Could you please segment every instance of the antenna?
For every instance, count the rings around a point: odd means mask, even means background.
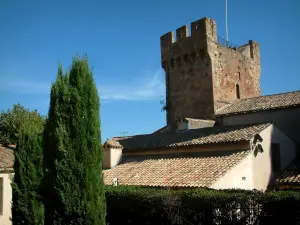
[[[122,132],[122,137],[126,136],[124,135],[127,134],[128,134],[128,132]]]
[[[229,0],[226,0],[226,44],[228,48],[228,11],[227,13],[228,9],[228,5],[227,1]]]

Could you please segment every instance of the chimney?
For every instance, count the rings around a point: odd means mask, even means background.
[[[122,153],[123,147],[119,142],[112,139],[113,140],[108,140],[104,143],[103,148],[104,157],[103,160],[103,169],[109,169],[113,168],[121,162],[122,157]]]
[[[194,129],[198,129],[202,128],[213,127],[215,123],[215,121],[213,120],[193,119],[191,118],[183,118],[185,119],[181,119],[177,120],[177,132],[182,132]]]
[[[181,119],[177,120],[177,131],[180,132],[186,131],[189,130],[189,122],[185,119]]]

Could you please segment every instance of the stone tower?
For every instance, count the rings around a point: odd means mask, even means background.
[[[209,18],[203,18],[199,20],[191,23],[191,35],[188,37],[188,26],[186,25],[181,27],[176,30],[176,41],[174,41],[174,32],[167,33],[160,38],[161,48],[161,63],[166,75],[166,100],[167,124],[171,124],[178,119],[187,118],[210,119],[218,109],[239,98],[248,98],[260,96],[260,75],[261,71],[260,62],[260,51],[259,44],[253,41],[241,46],[234,46],[222,39],[217,37],[216,22]]]

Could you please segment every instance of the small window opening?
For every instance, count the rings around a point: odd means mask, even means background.
[[[241,79],[241,74],[242,73],[238,72],[238,78],[239,82]]]
[[[236,84],[236,95],[237,99],[240,99],[240,89],[239,84]]]

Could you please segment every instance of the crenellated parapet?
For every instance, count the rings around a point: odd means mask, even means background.
[[[208,44],[217,44],[216,22],[209,18],[203,18],[191,23],[191,36],[188,35],[188,26],[186,25],[181,27],[176,30],[176,42],[174,39],[174,32],[172,31],[167,33],[160,38],[161,46],[161,58],[162,66],[165,70],[167,65],[172,67],[183,62],[186,62],[187,60],[195,58],[205,54]]]

